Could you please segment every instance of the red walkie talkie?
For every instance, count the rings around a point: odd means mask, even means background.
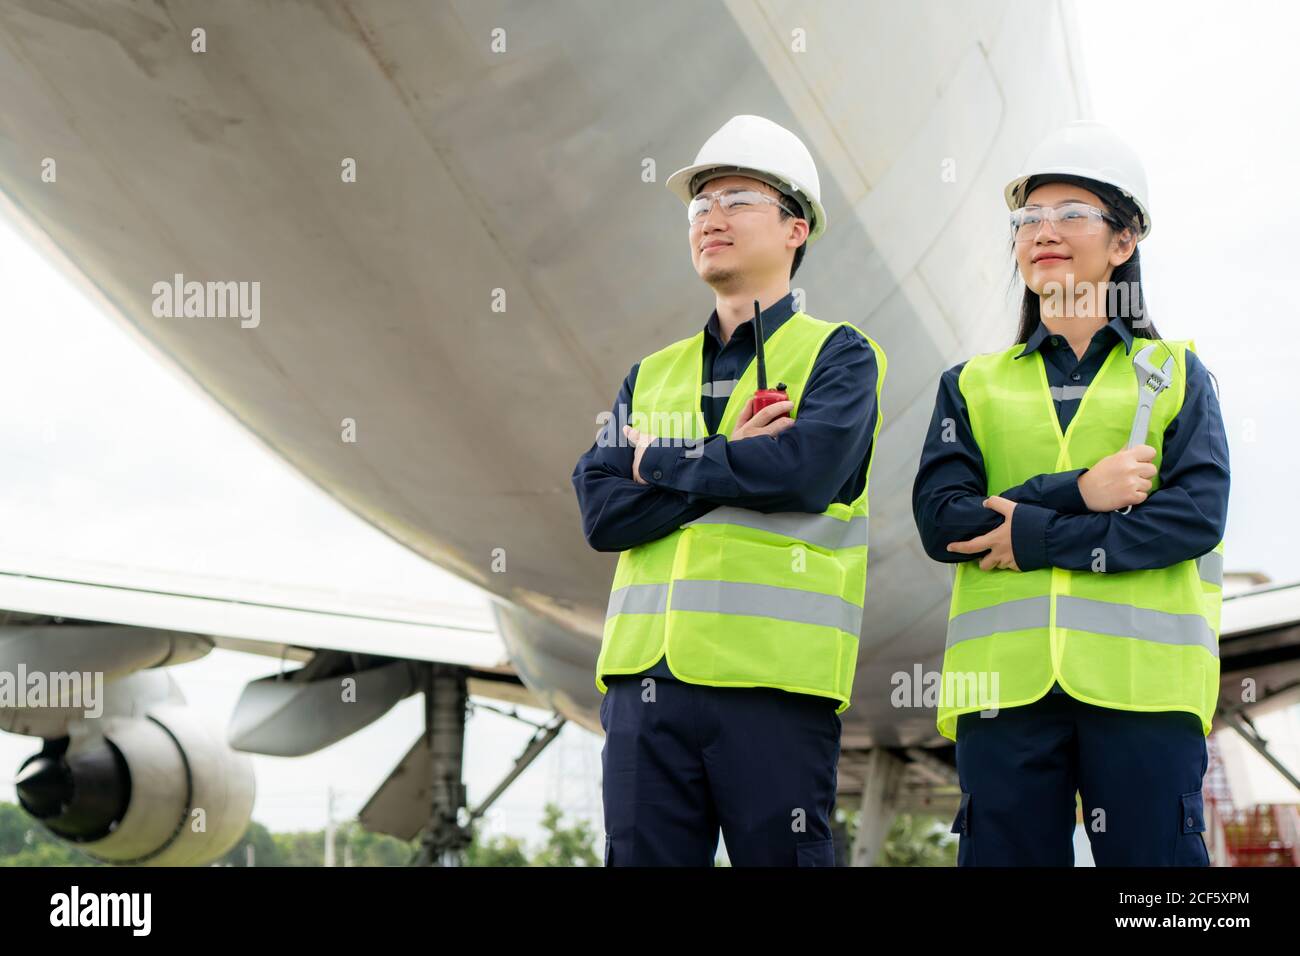
[[[759,301],[755,299],[754,304],[755,311],[754,330],[756,343],[757,383],[758,388],[754,396],[752,414],[769,405],[789,400],[785,383],[778,383],[774,389],[767,389],[764,344],[764,339]],[[790,417],[788,412],[779,417]]]

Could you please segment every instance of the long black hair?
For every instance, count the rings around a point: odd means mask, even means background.
[[[1133,334],[1152,339],[1162,338],[1147,313],[1147,307],[1141,284],[1140,242],[1127,261],[1114,269],[1110,281],[1112,288],[1131,290],[1126,299],[1127,308],[1115,309],[1119,295],[1107,295],[1107,318],[1114,318],[1113,311],[1119,311],[1125,324]],[[1086,178],[1061,174],[1042,174],[1030,178],[1023,188],[1022,196],[1027,197],[1038,186],[1051,182],[1067,182],[1088,190],[1099,197],[1107,214],[1123,226],[1117,227],[1108,219],[1107,226],[1113,233],[1126,225],[1136,235],[1140,234],[1140,213],[1135,203],[1117,189],[1107,184]],[[1025,284],[1020,310],[1020,322],[1015,345],[1025,343],[1041,323],[1041,296]],[[1012,286],[1020,275],[1013,256]],[[1142,322],[1141,326],[1134,328],[1135,318]]]

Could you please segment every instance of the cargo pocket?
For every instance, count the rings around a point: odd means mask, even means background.
[[[1209,866],[1208,850],[1202,835],[1206,828],[1204,813],[1203,790],[1198,790],[1180,795],[1180,823],[1173,865],[1178,866]]]
[[[962,791],[959,806],[949,832],[960,834],[957,866],[970,866],[974,865],[970,826],[970,793]]]
[[[835,866],[833,838],[820,841],[805,842],[797,844],[797,866],[802,867],[809,867],[818,866],[831,867]]]

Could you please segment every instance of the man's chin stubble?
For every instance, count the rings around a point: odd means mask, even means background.
[[[707,269],[702,275],[702,279],[708,284],[713,287],[726,286],[732,284],[739,278],[740,274],[738,270],[722,268]]]

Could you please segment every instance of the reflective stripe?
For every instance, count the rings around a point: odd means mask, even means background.
[[[1057,607],[1057,622],[1059,626],[1099,633],[1139,639],[1164,644],[1204,647],[1217,658],[1219,654],[1217,638],[1206,619],[1199,614],[1179,614],[1065,595],[1059,595]]]
[[[856,546],[868,546],[868,516],[857,515],[846,521],[830,515],[801,512],[766,513],[730,506],[719,506],[703,516],[685,523],[683,527],[698,524],[730,524],[769,532],[797,539],[827,550]]]
[[[666,610],[669,584],[647,584],[645,585],[629,585],[611,592],[606,615],[607,619],[618,614],[633,614],[662,613]]]
[[[1199,575],[1206,582],[1222,586],[1223,574],[1223,556],[1220,552],[1211,551],[1197,559]]]
[[[732,380],[717,380],[710,382],[703,383],[701,393],[703,397],[713,397],[717,398],[730,396],[739,381],[737,378]]]
[[[1219,656],[1217,638],[1206,619],[1199,614],[1179,614],[1060,594],[1057,598],[1056,624],[1060,627],[1149,641],[1164,644],[1204,647],[1215,656]],[[1049,626],[1050,597],[1043,596],[1012,601],[960,614],[949,620],[947,646],[966,640],[1017,630]]]
[[[1010,601],[988,607],[965,612],[950,619],[947,634],[947,646],[966,640],[1004,632],[1049,626],[1050,596],[1041,596]]]
[[[1049,390],[1053,399],[1057,401],[1082,399],[1087,390],[1087,386],[1071,386],[1049,386]]]
[[[670,611],[693,611],[762,617],[837,628],[856,635],[860,633],[864,609],[837,596],[770,585],[722,581],[679,580],[674,583]]]

